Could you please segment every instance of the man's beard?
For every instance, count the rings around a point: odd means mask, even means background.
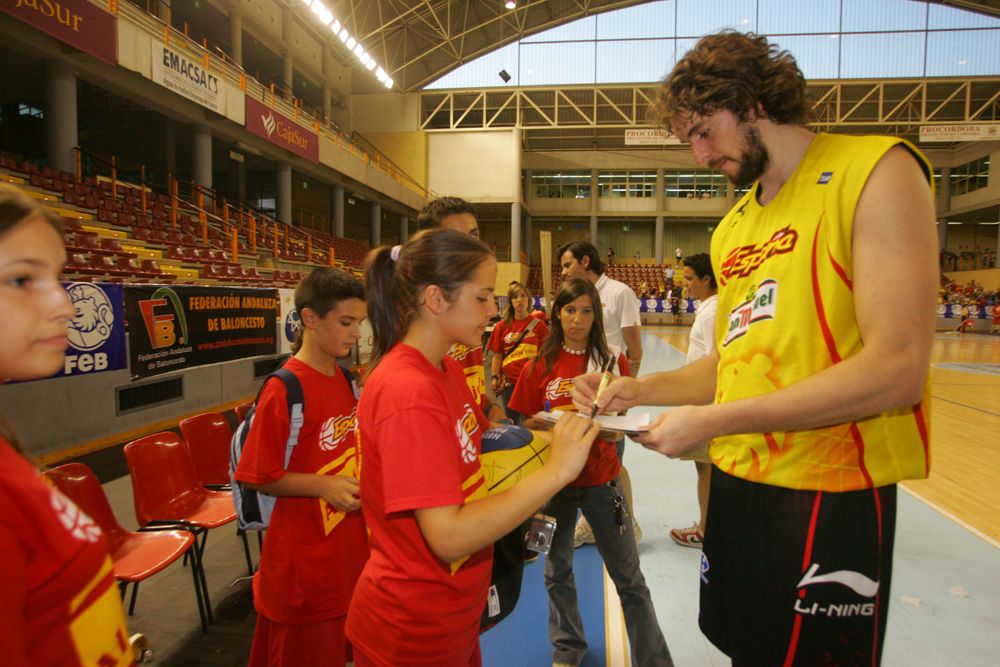
[[[745,187],[757,180],[767,167],[769,163],[769,154],[761,139],[759,132],[755,127],[749,127],[744,132],[746,147],[740,159],[740,166],[738,172],[729,178],[733,185],[739,187]]]

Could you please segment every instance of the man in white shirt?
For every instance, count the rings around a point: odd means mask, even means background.
[[[700,300],[689,337],[689,345],[687,355],[688,364],[708,355],[715,348],[714,329],[717,309],[718,291],[709,254],[699,253],[684,259],[683,277],[690,297],[695,300]],[[698,479],[697,483],[700,518],[692,526],[685,528],[677,528],[670,531],[670,536],[674,541],[683,546],[701,548],[704,537],[704,530],[710,489],[711,471],[711,463],[708,457],[708,448],[709,442],[705,442],[681,458],[695,461]]]
[[[563,245],[557,251],[563,279],[580,278],[588,280],[593,283],[600,297],[606,339],[609,345],[623,351],[626,355],[631,377],[637,377],[642,357],[640,307],[639,299],[629,286],[607,276],[604,265],[595,246],[587,241],[578,240]],[[621,479],[628,510],[632,517],[636,541],[640,541],[642,533],[634,514],[631,486],[627,470],[623,465],[621,469]],[[574,542],[575,547],[595,542],[588,521],[581,516],[575,531]],[[624,449],[624,440],[619,440],[619,458],[621,459]]]

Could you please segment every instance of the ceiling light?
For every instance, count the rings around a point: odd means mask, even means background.
[[[379,66],[376,71],[376,77],[379,81],[384,83],[388,76],[384,70]]]
[[[358,58],[363,60],[363,58],[366,53],[362,45],[359,42],[353,49],[354,53]]]
[[[314,0],[303,0],[303,5],[304,3],[307,7],[311,5],[313,1]]]
[[[385,87],[389,89],[393,88],[394,81],[390,78],[387,77],[384,83]]]
[[[348,49],[349,50],[353,50],[357,42],[354,37],[348,37],[347,41],[345,43]]]
[[[375,60],[369,57],[369,61],[365,63],[365,67],[370,71],[374,70],[376,66],[376,64]]]
[[[336,34],[340,32],[342,28],[342,26],[339,20],[334,20],[331,26],[331,29],[334,34]]]
[[[318,17],[321,17],[326,10],[325,6],[322,2],[318,1],[311,5],[312,12]]]
[[[342,40],[341,41],[346,43],[349,38],[349,34],[346,28],[343,28],[339,33],[338,37]]]
[[[515,9],[516,7],[516,0],[506,0],[505,5],[504,5],[506,9],[511,10]]]

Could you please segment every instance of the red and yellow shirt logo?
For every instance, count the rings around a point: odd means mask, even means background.
[[[798,233],[787,226],[775,232],[766,242],[759,244],[751,244],[735,248],[730,251],[722,263],[719,275],[721,285],[726,286],[733,278],[746,278],[759,268],[762,264],[773,256],[793,252],[798,238]]]

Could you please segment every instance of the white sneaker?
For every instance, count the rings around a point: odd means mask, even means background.
[[[595,538],[590,525],[585,517],[581,515],[575,526],[574,537],[574,548],[578,548],[585,544],[595,544]]]

